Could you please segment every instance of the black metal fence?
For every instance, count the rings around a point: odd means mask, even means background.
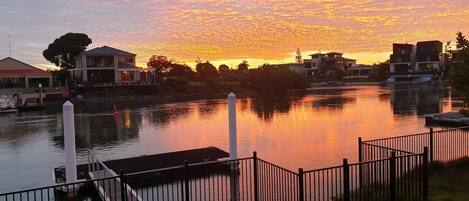
[[[304,171],[300,169],[294,172],[258,158],[255,152],[252,157],[247,158],[190,164],[174,167],[128,174],[85,181],[9,193],[0,194],[0,201],[67,200],[142,201],[200,201],[204,200],[217,201],[231,201],[235,200],[250,201],[342,201],[361,200],[365,201],[384,200],[425,200],[426,178],[426,169],[425,153],[397,156],[393,151],[390,158],[349,164],[345,158],[342,165],[334,167]],[[132,191],[127,190],[132,185]],[[128,195],[129,191],[133,195]]]
[[[359,137],[359,161],[375,160],[389,157],[391,152],[394,151],[398,156],[403,155],[419,153],[423,153],[424,146],[429,148],[429,160],[432,161],[446,162],[464,157],[469,157],[469,127],[459,127],[461,128],[446,129],[438,131],[434,131],[432,127],[429,132],[409,135],[363,141]]]
[[[363,141],[359,138],[359,163],[349,163],[345,158],[342,165],[314,170],[304,170],[300,168],[297,173],[258,158],[255,152],[252,157],[238,159],[189,164],[174,167],[141,172],[108,176],[79,182],[0,194],[0,201],[47,201],[58,200],[91,201],[95,200],[114,201],[198,201],[206,200],[215,201],[231,201],[235,200],[252,201],[379,201],[426,201],[428,196],[428,165],[429,161],[447,162],[456,159],[469,156],[469,127],[458,128],[435,131],[410,135]],[[93,174],[98,174],[106,168],[100,168],[98,161],[90,163]]]
[[[396,152],[391,152],[390,158],[381,159],[350,164],[344,158],[343,165],[339,166],[308,171],[302,172],[304,183],[304,200],[327,201],[337,201],[341,200],[346,201],[387,201],[426,200],[428,193],[427,188],[428,178],[427,169],[428,165],[425,159],[427,152],[420,154],[415,154],[400,156],[396,156]]]

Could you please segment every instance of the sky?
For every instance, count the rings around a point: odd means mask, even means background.
[[[106,45],[132,52],[137,54],[137,65],[144,67],[150,55],[164,55],[192,66],[198,57],[203,61],[210,61],[216,65],[224,63],[234,67],[243,60],[248,60],[252,68],[264,63],[283,63],[294,62],[295,51],[298,47],[306,59],[310,53],[332,51],[343,52],[346,57],[357,59],[357,63],[368,64],[388,60],[394,42],[409,43],[426,40],[454,41],[457,31],[469,32],[469,0],[397,0],[393,1],[377,0],[311,0],[307,1],[275,0],[266,1],[254,0],[238,1],[226,0],[42,0],[0,0],[0,59],[9,56],[8,35],[11,42],[11,56],[27,63],[41,67],[52,66],[42,56],[42,51],[55,39],[68,32],[86,33],[93,41],[89,48]]]

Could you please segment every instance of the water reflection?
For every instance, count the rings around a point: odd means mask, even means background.
[[[207,101],[198,105],[198,113],[201,118],[206,118],[213,114],[217,112],[220,104],[218,101]]]
[[[186,105],[182,105],[180,106],[174,106],[170,107],[158,108],[154,109],[154,108],[144,111],[145,116],[150,124],[151,124],[156,127],[167,127],[170,122],[175,121],[181,118],[185,118],[189,116],[193,111],[194,110]]]
[[[275,113],[288,113],[292,106],[292,104],[295,100],[284,97],[273,98],[271,97],[259,97],[251,100],[251,110],[256,114],[258,118],[263,120],[267,122],[270,122],[274,116]]]
[[[414,115],[412,114],[422,115],[432,113],[438,113],[443,111],[443,107],[441,99],[448,97],[448,90],[443,89],[439,86],[435,85],[392,85],[391,88],[390,100],[393,107],[394,114],[401,115]]]
[[[346,103],[352,103],[356,101],[356,98],[354,97],[332,96],[334,97],[329,97],[318,99],[320,100],[315,100],[312,102],[313,108],[318,109],[322,108],[333,109],[342,109]]]
[[[316,168],[339,164],[344,157],[356,162],[356,139],[360,136],[366,139],[427,131],[421,114],[447,111],[451,110],[451,99],[446,89],[435,86],[414,85],[385,87],[371,86],[362,87],[316,90],[307,96],[242,98],[237,101],[239,156],[249,156],[256,150],[262,158],[293,170],[299,167],[308,168]],[[87,160],[83,150],[91,147],[103,160],[213,146],[228,150],[227,100],[214,100],[212,101],[198,101],[160,105],[156,104],[144,106],[118,105],[120,116],[116,117],[111,115],[112,104],[82,108],[78,104],[76,112],[77,146],[79,159]],[[63,139],[62,116],[60,111],[0,115],[0,192],[50,184],[50,172],[52,168],[63,164]]]
[[[77,115],[75,120],[76,130],[76,136],[77,149],[84,149],[99,146],[114,146],[124,142],[133,140],[138,138],[139,130],[142,123],[142,115],[136,112],[132,112],[126,108],[119,116],[107,115]],[[61,126],[57,128],[55,134],[52,138],[55,145],[63,148],[64,144],[63,132]],[[62,125],[61,121],[56,125]]]

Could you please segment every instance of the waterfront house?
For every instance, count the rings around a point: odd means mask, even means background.
[[[292,72],[300,75],[304,76],[308,75],[305,73],[307,73],[306,64],[304,63],[286,63],[282,64],[269,64],[277,68],[286,68]]]
[[[48,87],[52,86],[52,74],[46,71],[41,69],[25,63],[10,57],[0,60],[0,88],[11,88],[16,87],[27,88],[31,88],[38,87],[39,83],[44,87]]]
[[[143,70],[143,68],[136,66],[136,59],[135,61],[136,54],[114,48],[107,46],[102,46],[84,52],[77,57],[75,68],[70,70],[73,78],[78,81],[95,85],[125,84],[140,83],[140,75]]]
[[[351,67],[347,68],[346,75],[345,77],[344,75],[344,79],[367,79],[377,70],[370,65],[366,65],[358,64],[360,65],[355,65]]]
[[[343,57],[343,53],[333,52],[327,53],[318,53],[310,55],[312,60],[310,62],[311,66],[308,74],[310,74],[314,77],[326,77],[331,75],[339,70],[346,72],[348,68],[356,67],[356,60]]]
[[[397,81],[429,81],[434,78],[440,76],[443,70],[445,60],[442,47],[444,45],[439,41],[422,41],[424,42],[419,42],[415,45],[411,44],[403,44],[393,43],[393,54],[390,55],[390,59],[389,76],[388,81],[394,82]]]

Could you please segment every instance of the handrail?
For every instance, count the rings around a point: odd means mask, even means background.
[[[88,149],[88,151],[92,158],[106,170],[112,175],[117,177],[116,179],[117,181],[122,183],[120,176],[117,175],[113,170],[109,168],[101,161],[97,158],[95,153],[92,150]],[[125,188],[128,192],[129,190],[131,194],[137,198],[137,201],[139,201],[143,200],[137,192],[126,183],[124,183],[125,187]],[[123,191],[122,193],[124,193]],[[99,173],[99,170],[98,171]]]

